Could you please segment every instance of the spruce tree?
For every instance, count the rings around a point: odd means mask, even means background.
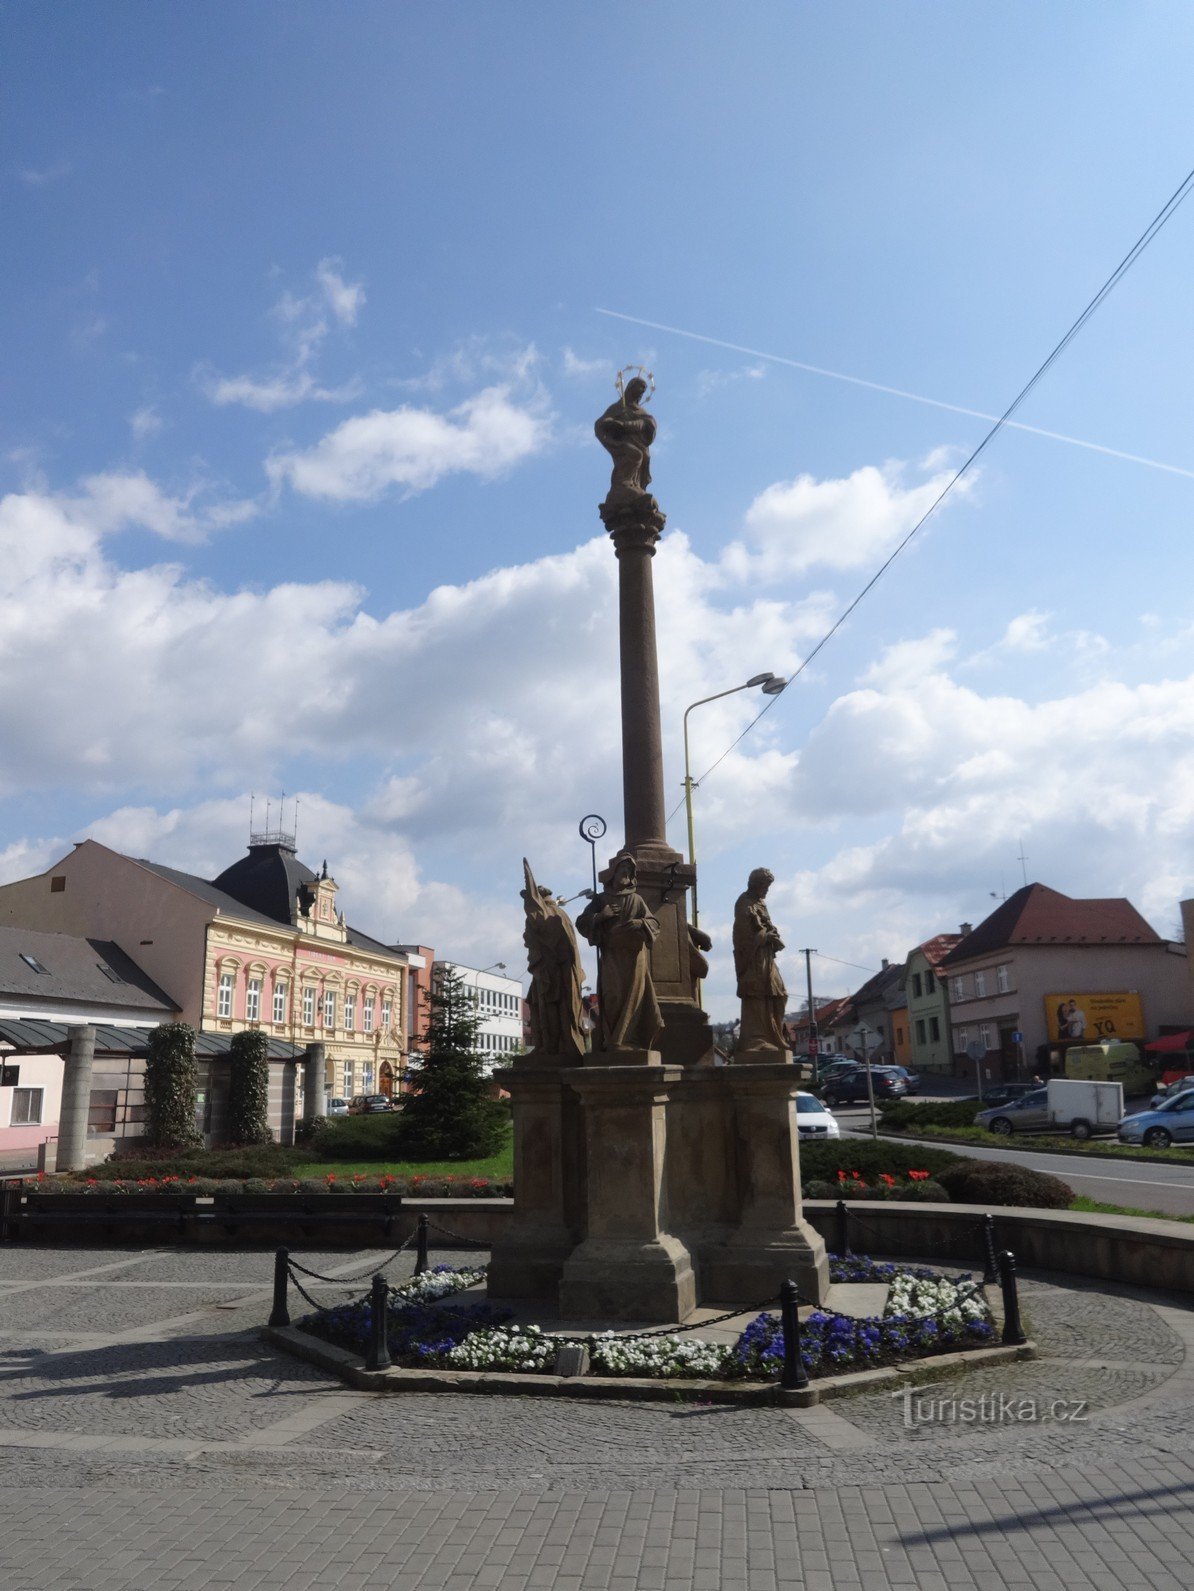
[[[268,1042],[265,1034],[257,1030],[245,1030],[232,1035],[229,1052],[228,1139],[233,1144],[255,1145],[270,1143],[273,1135],[268,1125]]]
[[[459,973],[445,971],[437,980],[430,996],[430,1017],[424,1055],[411,1076],[411,1091],[403,1105],[399,1135],[400,1151],[405,1158],[419,1160],[484,1158],[501,1149],[508,1118],[504,1107],[489,1098],[481,1057],[476,1046],[480,1023],[474,999]]]

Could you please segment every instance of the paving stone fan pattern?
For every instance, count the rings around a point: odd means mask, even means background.
[[[1182,1301],[1052,1277],[1025,1276],[1021,1302],[1041,1355],[1035,1362],[985,1368],[920,1389],[910,1410],[885,1390],[804,1410],[692,1404],[585,1403],[524,1398],[354,1392],[265,1345],[256,1334],[269,1310],[271,1255],[4,1246],[0,1251],[0,1578],[4,1591],[195,1591],[234,1584],[239,1591],[555,1587],[563,1590],[872,1586],[1189,1587],[1194,1545],[1189,1520],[1194,1491],[1194,1318]],[[384,1255],[304,1255],[313,1270],[355,1277]],[[1079,1420],[998,1416],[1000,1397],[1019,1408],[1085,1405]],[[964,1420],[955,1399],[984,1400],[990,1418]],[[485,1258],[454,1251],[433,1262]]]

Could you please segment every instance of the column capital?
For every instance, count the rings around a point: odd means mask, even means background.
[[[618,556],[629,550],[643,551],[653,556],[655,548],[666,522],[666,517],[653,496],[644,494],[631,501],[603,502],[599,508],[600,516],[613,541]]]

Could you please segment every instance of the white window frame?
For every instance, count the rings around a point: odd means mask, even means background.
[[[974,973],[975,998],[985,998],[987,993],[986,980],[986,974],[985,970],[981,970]]]
[[[985,1050],[990,1051],[994,1048],[993,1040],[994,1036],[994,1032],[993,1025],[988,1023],[982,1023],[979,1027],[978,1037]]]
[[[381,1005],[381,1026],[384,1031],[388,1031],[391,1027],[393,1006],[391,998],[383,998]]]
[[[346,1031],[355,1031],[356,999],[355,995],[346,995],[344,1006],[344,1026]]]
[[[44,1088],[31,1086],[15,1086],[11,1092],[9,1126],[42,1125],[44,1116]],[[18,1099],[24,1096],[25,1114],[18,1114]],[[36,1114],[32,1114],[35,1105]]]
[[[363,1032],[370,1033],[374,1030],[375,1008],[375,994],[367,993],[365,997],[363,1013]]]
[[[217,1019],[228,1019],[232,1018],[235,983],[235,973],[230,971],[222,971],[219,975],[217,991]]]
[[[273,1020],[275,1024],[283,1024],[286,1020],[287,997],[289,991],[287,982],[279,982],[274,985],[273,998]]]
[[[355,1092],[355,1063],[352,1059],[344,1061],[344,1087],[346,1097],[351,1098]]]
[[[303,987],[302,1000],[302,1019],[304,1027],[313,1028],[315,1024],[315,999],[316,991],[314,985],[308,984]]]
[[[956,1049],[956,1053],[965,1053],[968,1047],[969,1041],[969,1031],[967,1027],[959,1027],[957,1030]]]
[[[964,978],[961,976],[956,976],[951,981],[951,998],[955,1000],[960,1000],[964,998]]]
[[[336,1006],[336,995],[334,990],[327,989],[324,993],[322,1005],[323,1027],[329,1030],[334,1030],[335,1026]]]
[[[999,965],[996,972],[997,989],[999,993],[1006,993],[1010,991],[1010,972],[1008,964],[1004,963]]]
[[[262,979],[258,977],[253,977],[247,980],[246,990],[245,1021],[260,1022],[262,985]]]

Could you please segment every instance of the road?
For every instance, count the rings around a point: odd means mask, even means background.
[[[1110,1157],[1053,1155],[1026,1147],[1006,1149],[974,1145],[956,1145],[930,1140],[900,1138],[899,1142],[947,1150],[975,1159],[1007,1160],[1061,1177],[1076,1193],[1106,1203],[1122,1205],[1169,1215],[1194,1215],[1194,1163],[1172,1165]],[[841,1107],[835,1113],[846,1137],[870,1137],[867,1108]]]

